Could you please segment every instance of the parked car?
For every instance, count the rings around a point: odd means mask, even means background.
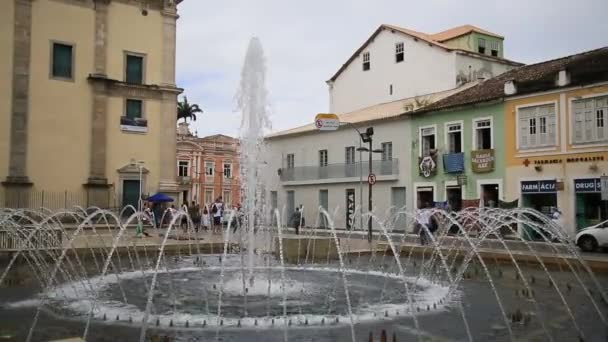
[[[598,224],[585,228],[578,233],[575,238],[575,244],[582,250],[586,252],[590,252],[595,250],[601,247],[608,247],[608,219]]]

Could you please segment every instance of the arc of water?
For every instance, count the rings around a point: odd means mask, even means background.
[[[348,281],[346,276],[344,263],[339,242],[333,220],[329,216],[326,210],[321,207],[321,212],[325,217],[327,221],[331,231],[337,251],[339,260],[341,274],[342,274],[343,285],[347,304],[348,310],[349,319],[352,341],[355,342],[356,338],[354,327],[355,321],[351,306],[349,290],[348,285]]]
[[[164,249],[168,239],[169,235],[175,224],[177,222],[182,219],[184,213],[177,213],[172,219],[163,238],[158,254],[155,267],[152,278],[146,304],[146,308],[140,331],[140,335],[139,342],[145,342],[146,331],[147,329],[150,312],[154,295],[154,291],[157,279],[158,273],[164,254]]]

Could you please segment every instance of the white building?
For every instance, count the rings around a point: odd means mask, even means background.
[[[443,92],[381,104],[353,112],[340,115],[342,126],[335,132],[320,132],[312,124],[272,134],[266,138],[267,148],[265,180],[270,206],[286,213],[282,223],[289,224],[289,217],[296,207],[303,205],[306,226],[315,226],[318,218],[318,210],[321,205],[332,214],[338,208],[334,223],[336,227],[342,228],[354,226],[359,227],[358,221],[347,224],[348,207],[350,203],[350,215],[353,220],[353,206],[364,208],[363,212],[367,212],[368,204],[368,188],[367,179],[369,171],[368,153],[355,151],[360,145],[359,135],[353,127],[364,133],[368,127],[373,127],[373,149],[381,149],[385,152],[373,154],[372,170],[378,181],[373,187],[373,206],[384,214],[384,210],[392,206],[400,208],[406,205],[406,198],[411,178],[410,150],[411,144],[408,111],[416,109],[419,103],[432,103],[471,86],[477,83],[470,83],[459,88]]]
[[[295,208],[302,205],[307,226],[324,225],[318,219],[318,207],[325,207],[332,215],[337,208],[334,225],[340,228],[359,227],[359,223],[353,216],[353,207],[362,207],[365,213],[368,207],[368,189],[367,180],[369,171],[368,152],[356,152],[361,141],[356,129],[363,132],[369,127],[374,127],[373,149],[383,149],[382,153],[373,153],[372,171],[377,177],[377,182],[373,187],[373,207],[383,216],[385,210],[391,207],[400,208],[408,205],[406,198],[411,197],[411,153],[412,144],[408,113],[474,85],[479,78],[492,77],[521,64],[503,59],[502,37],[469,25],[431,35],[382,24],[372,35],[348,60],[328,82],[330,93],[330,112],[339,114],[342,125],[336,132],[318,132],[312,122],[315,113],[311,113],[311,124],[267,136],[268,154],[265,159],[268,169],[265,178],[270,206],[284,212],[283,223],[287,224]]]
[[[470,25],[461,26],[435,34],[427,34],[390,25],[381,25],[328,81],[330,100],[330,112],[339,114],[349,112],[377,104],[453,89],[461,85],[481,78],[485,79],[493,77],[522,64],[503,59],[503,37]]]

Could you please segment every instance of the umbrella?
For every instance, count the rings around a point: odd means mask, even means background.
[[[172,202],[175,200],[174,199],[162,193],[157,193],[147,198],[147,201],[156,203],[163,202]]]

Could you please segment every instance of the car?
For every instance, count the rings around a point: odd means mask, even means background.
[[[575,239],[575,243],[582,251],[589,252],[593,251],[601,247],[608,247],[608,220],[602,222],[592,226],[587,227],[582,230],[576,235]]]

